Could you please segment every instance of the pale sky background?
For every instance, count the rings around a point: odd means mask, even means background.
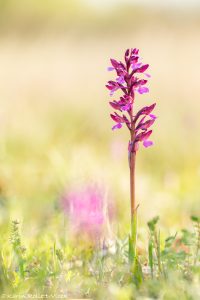
[[[170,8],[173,7],[186,9],[184,8],[199,7],[200,7],[200,0],[80,0],[90,5],[97,8],[111,8],[120,4],[139,4],[151,6],[170,7]]]

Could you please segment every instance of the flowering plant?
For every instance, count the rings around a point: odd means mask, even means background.
[[[124,62],[118,61],[114,59],[110,59],[112,66],[108,67],[108,71],[115,71],[117,75],[117,79],[108,81],[106,86],[110,92],[110,96],[113,96],[116,91],[119,90],[123,93],[118,100],[113,100],[109,102],[111,106],[115,111],[114,113],[110,114],[111,117],[116,124],[111,128],[114,130],[122,128],[125,124],[130,133],[130,140],[128,146],[128,153],[130,173],[130,191],[131,213],[131,218],[132,240],[136,241],[136,224],[134,217],[137,209],[135,201],[135,163],[136,153],[139,148],[139,143],[142,142],[145,148],[153,145],[153,142],[149,138],[153,131],[149,129],[156,120],[156,116],[152,112],[156,104],[155,102],[152,105],[143,107],[137,112],[135,112],[134,108],[136,93],[141,94],[148,93],[149,89],[146,85],[150,76],[146,71],[150,65],[146,64],[143,64],[139,55],[139,50],[135,48],[133,49],[128,49],[125,51]],[[140,77],[144,74],[145,79]]]

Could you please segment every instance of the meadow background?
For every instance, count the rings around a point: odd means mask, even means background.
[[[11,220],[18,219],[22,225],[23,242],[26,246],[37,245],[39,238],[44,239],[65,235],[64,218],[59,203],[61,195],[72,187],[94,182],[105,187],[108,201],[114,206],[114,218],[111,225],[113,235],[125,236],[129,230],[129,175],[127,155],[128,131],[123,129],[112,133],[112,120],[110,120],[109,94],[104,84],[114,75],[106,71],[110,57],[121,59],[125,49],[132,47],[139,48],[143,61],[150,64],[150,73],[152,77],[149,82],[150,93],[137,98],[137,107],[157,102],[156,112],[158,118],[154,128],[153,139],[156,145],[146,150],[141,147],[137,159],[137,173],[136,194],[139,205],[140,243],[145,239],[142,233],[146,231],[146,222],[155,215],[160,215],[160,226],[166,234],[175,233],[178,228],[191,227],[190,215],[199,213],[200,189],[200,86],[199,82],[200,74],[200,9],[197,2],[181,1],[162,5],[155,1],[146,2],[142,1],[72,1],[0,0],[0,206],[0,223],[3,233],[7,232]]]

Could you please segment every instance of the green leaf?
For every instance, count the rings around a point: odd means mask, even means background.
[[[192,216],[190,217],[193,222],[195,222],[199,223],[200,221],[200,217],[194,216]]]
[[[136,255],[135,259],[133,271],[134,277],[134,281],[137,287],[139,287],[142,283],[144,278],[143,277],[142,268],[137,256]]]
[[[148,226],[151,231],[154,231],[155,229],[155,227],[159,219],[159,217],[157,216],[155,217],[147,223]]]

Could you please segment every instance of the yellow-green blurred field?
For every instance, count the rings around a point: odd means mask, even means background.
[[[18,219],[22,225],[23,241],[27,246],[36,245],[38,241],[53,240],[65,234],[62,213],[58,210],[60,197],[69,187],[92,182],[96,182],[104,186],[109,200],[115,205],[115,218],[111,226],[112,234],[125,237],[129,230],[129,175],[127,155],[128,133],[124,130],[112,132],[112,122],[110,118],[109,96],[105,86],[111,75],[106,70],[110,56],[121,59],[125,49],[132,47],[139,48],[144,61],[150,64],[150,72],[152,76],[149,82],[150,92],[147,96],[138,96],[137,107],[157,102],[156,113],[158,117],[153,133],[154,147],[146,150],[141,147],[137,159],[136,195],[139,205],[139,244],[144,248],[146,222],[154,216],[159,214],[162,231],[173,235],[179,228],[191,227],[190,214],[198,215],[200,210],[200,86],[199,82],[200,74],[200,10],[168,7],[162,9],[158,6],[121,5],[107,9],[90,6],[81,1],[22,1],[0,0],[0,191],[1,195],[0,225],[6,234],[11,220]],[[112,299],[130,299],[121,297]],[[6,242],[6,235],[1,239]]]

